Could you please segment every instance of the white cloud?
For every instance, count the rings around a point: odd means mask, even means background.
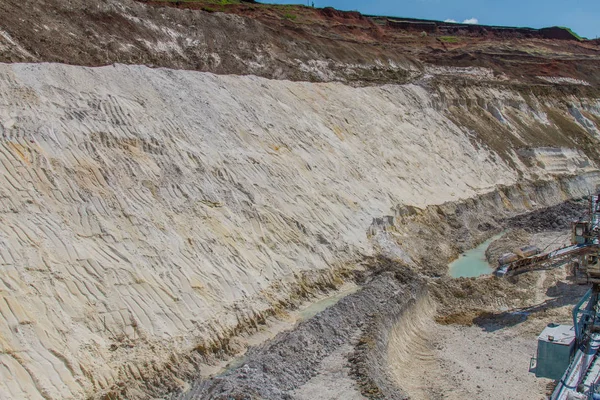
[[[470,18],[462,21],[463,24],[478,24],[479,22],[477,18]],[[453,19],[447,19],[443,22],[450,23],[459,23],[457,20]]]

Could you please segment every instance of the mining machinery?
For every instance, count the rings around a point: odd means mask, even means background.
[[[503,256],[500,260],[509,260],[510,262],[501,263],[496,271],[497,276],[514,276],[525,272],[550,268],[571,263],[576,283],[591,286],[572,311],[573,325],[565,325],[549,324],[539,336],[536,357],[532,358],[530,369],[536,376],[553,379],[558,382],[549,400],[586,399],[600,400],[600,265],[599,261],[600,245],[600,191],[598,195],[590,196],[588,216],[572,223],[572,237],[570,245],[544,254],[536,254],[526,257]]]

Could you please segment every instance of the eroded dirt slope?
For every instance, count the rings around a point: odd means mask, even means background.
[[[3,397],[66,398],[121,393],[123,386],[140,398],[178,387],[178,378],[196,374],[196,363],[228,348],[229,338],[293,303],[299,296],[334,283],[360,258],[387,243],[376,231],[366,234],[374,216],[395,215],[395,231],[386,230],[415,263],[438,265],[459,250],[451,241],[462,228],[489,231],[479,216],[488,215],[492,223],[495,209],[522,211],[583,195],[598,182],[597,153],[593,146],[577,148],[574,140],[596,142],[593,119],[600,114],[597,99],[524,97],[518,92],[483,88],[431,91],[416,85],[355,88],[337,83],[315,84],[118,65],[93,69],[53,64],[0,65],[1,197],[2,316],[0,320]],[[429,229],[445,243],[435,260],[427,264],[430,252],[422,239]],[[494,120],[510,140],[494,145],[489,123]],[[530,127],[539,124],[555,134],[541,137]],[[561,121],[580,136],[567,135],[556,123]],[[465,237],[465,248],[477,240],[481,233]],[[457,115],[468,117],[463,125]],[[556,147],[556,140],[570,147]]]
[[[507,82],[522,82],[540,84],[599,85],[600,77],[597,67],[600,57],[600,47],[593,41],[560,40],[506,29],[495,31],[489,27],[447,27],[423,34],[427,27],[407,27],[389,18],[369,18],[356,13],[296,6],[277,6],[253,4],[221,6],[209,1],[185,2],[155,2],[143,3],[132,0],[5,0],[0,5],[0,62],[61,62],[71,64],[96,66],[117,63],[138,64],[214,72],[221,74],[252,74],[270,78],[313,81],[342,81],[358,85],[409,82],[431,73],[430,65],[465,68],[486,68],[485,78],[503,84]]]

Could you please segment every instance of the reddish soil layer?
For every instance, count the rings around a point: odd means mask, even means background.
[[[132,0],[5,0],[0,5],[0,12],[3,16],[0,28],[0,62],[60,62],[93,66],[114,63],[126,63],[215,72],[221,74],[253,74],[270,78],[315,81],[341,81],[353,84],[405,83],[419,78],[423,73],[425,64],[461,67],[490,67],[496,76],[505,76],[510,82],[546,84],[539,76],[565,77],[583,80],[595,86],[600,85],[600,41],[577,41],[567,30],[556,28],[545,30],[475,26],[383,17],[368,17],[356,12],[343,12],[329,8],[317,9],[301,6],[282,6],[245,3],[228,5],[213,4],[209,1],[179,2],[140,2]]]

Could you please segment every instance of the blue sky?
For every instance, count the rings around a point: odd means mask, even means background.
[[[600,37],[600,0],[403,0],[375,0],[369,1],[345,0],[314,0],[316,8],[329,6],[343,10],[357,10],[365,14],[370,14],[443,20],[451,19],[460,22],[471,19],[476,19],[479,23],[489,25],[524,26],[536,28],[551,26],[566,26],[571,28],[581,36],[592,38]],[[268,1],[263,3],[301,4],[303,0],[290,0]]]

